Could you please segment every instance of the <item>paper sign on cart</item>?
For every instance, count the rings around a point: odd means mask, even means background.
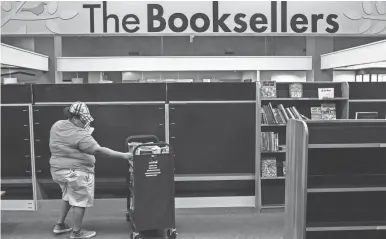
[[[145,173],[146,177],[155,177],[162,173],[161,172],[159,168],[158,167],[158,161],[156,160],[151,160],[153,161],[149,161],[149,165],[148,168]]]

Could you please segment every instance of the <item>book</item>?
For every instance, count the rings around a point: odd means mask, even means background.
[[[301,118],[304,120],[310,120],[310,119],[302,114],[300,114]]]
[[[266,115],[263,108],[261,108],[261,124],[268,124],[268,119],[267,121]]]
[[[321,120],[322,118],[321,107],[311,107],[311,120]]]
[[[261,151],[264,152],[274,152],[278,151],[279,147],[278,142],[278,133],[272,132],[261,132],[261,143],[260,141],[261,147]]]
[[[263,106],[265,114],[266,114],[267,122],[267,124],[275,124],[274,117],[273,119],[273,114],[270,109],[269,106],[265,105],[266,106]]]
[[[283,115],[286,121],[288,121],[290,119],[283,105],[281,104],[279,104],[278,107]]]
[[[279,108],[276,109],[276,110],[279,116],[280,122],[282,124],[286,124],[287,122],[287,121]]]
[[[302,98],[303,96],[303,85],[300,83],[291,83],[289,86],[289,94],[291,98]]]
[[[334,88],[318,88],[318,98],[321,99],[325,99],[334,98]]]
[[[296,119],[296,118],[293,113],[291,109],[289,108],[291,107],[287,107],[286,110],[290,119]]]
[[[292,113],[293,111],[295,118],[296,116],[296,119],[302,120],[302,118],[300,114],[295,107],[291,107]]]
[[[277,177],[277,167],[276,158],[274,157],[264,157],[261,162],[261,174],[262,178],[273,178]]]
[[[269,106],[268,104],[271,114],[272,112],[272,114],[274,121],[273,123],[276,124],[278,124],[278,121],[277,116],[275,112],[274,108],[273,108],[271,103],[269,103]]]
[[[278,124],[282,123],[280,117],[276,108],[272,108],[273,113],[276,121],[276,124]]]
[[[335,104],[321,104],[321,108],[322,120],[335,120],[336,118],[336,109]]]
[[[265,152],[268,151],[268,147],[266,138],[266,134],[267,133],[263,132],[261,134],[261,142],[260,140],[261,144],[261,151]]]
[[[276,82],[274,81],[261,81],[261,97],[266,98],[275,98],[277,97],[276,86]]]

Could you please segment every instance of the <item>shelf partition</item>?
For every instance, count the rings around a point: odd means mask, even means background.
[[[327,122],[317,121],[304,121],[292,120],[288,123],[287,132],[287,157],[288,173],[286,181],[286,204],[287,210],[285,239],[314,239],[327,238],[331,239],[352,238],[381,239],[386,235],[386,207],[384,203],[386,199],[386,167],[384,161],[386,154],[386,120],[343,120]],[[357,230],[357,234],[352,232]]]

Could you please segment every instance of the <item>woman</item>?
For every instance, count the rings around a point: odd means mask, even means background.
[[[86,104],[79,102],[75,102],[70,107],[66,107],[64,112],[66,120],[59,120],[51,127],[49,145],[51,153],[50,163],[53,180],[58,183],[62,190],[62,204],[60,217],[57,224],[54,229],[54,233],[58,234],[71,231],[70,238],[77,239],[90,238],[96,235],[96,231],[86,231],[81,228],[85,209],[93,205],[94,193],[94,181],[95,155],[105,156],[113,158],[118,158],[128,160],[132,157],[132,153],[122,153],[100,146],[91,135],[93,128],[89,127],[93,119]],[[65,223],[65,219],[71,206],[73,208],[73,229]]]

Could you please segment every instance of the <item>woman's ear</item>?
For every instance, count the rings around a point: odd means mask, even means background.
[[[69,111],[69,108],[71,107],[65,107],[63,110],[64,118],[66,119],[70,119],[71,115]]]

